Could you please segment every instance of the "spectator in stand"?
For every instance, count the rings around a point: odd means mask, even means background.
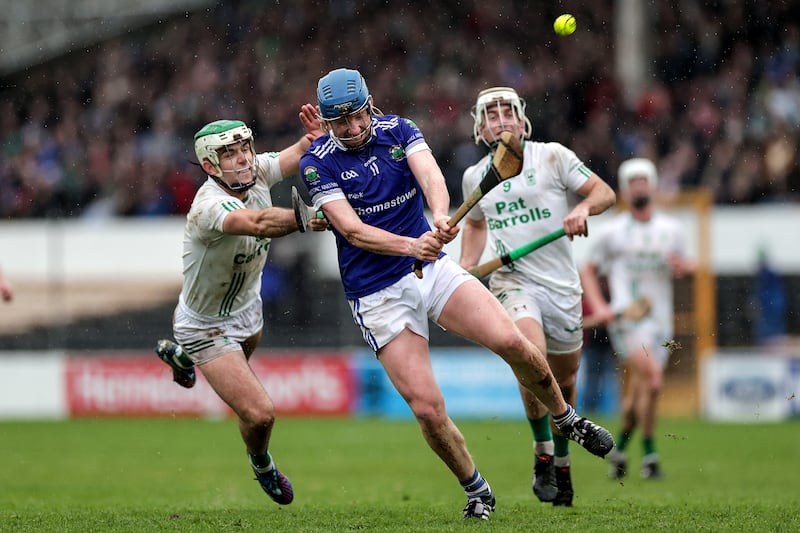
[[[430,137],[458,204],[459,151],[472,130],[453,110],[471,107],[471,96],[491,82],[514,87],[536,112],[534,137],[552,139],[587,155],[584,162],[604,176],[627,156],[643,154],[664,163],[663,182],[673,181],[675,191],[700,184],[711,188],[717,203],[749,203],[800,200],[800,162],[797,157],[780,164],[784,146],[798,146],[800,75],[798,13],[800,0],[777,2],[678,3],[659,0],[653,3],[651,82],[634,102],[625,101],[609,65],[608,52],[614,45],[614,1],[603,0],[575,8],[580,29],[568,39],[530,40],[530,35],[551,35],[550,21],[558,13],[533,13],[523,3],[501,0],[488,7],[481,4],[431,3],[373,13],[376,18],[362,27],[357,39],[343,39],[340,28],[359,19],[358,3],[340,3],[321,10],[313,0],[301,0],[272,9],[254,9],[254,2],[224,3],[189,15],[161,21],[156,29],[147,29],[0,79],[0,217],[84,216],[88,209],[103,216],[160,214],[171,204],[171,214],[185,214],[186,203],[153,204],[153,198],[169,198],[173,193],[170,177],[192,155],[169,140],[190,136],[197,121],[210,122],[219,114],[254,117],[254,133],[267,145],[282,146],[292,142],[294,117],[285,110],[301,105],[286,94],[284,79],[298,86],[312,86],[318,73],[335,61],[361,65],[375,90],[386,97],[385,105],[401,115],[421,117],[419,125]],[[131,178],[140,171],[127,160],[144,161],[153,153],[168,157],[168,167],[153,180],[154,197],[131,197]],[[502,57],[499,45],[529,51],[508,61],[481,62],[480,57]],[[217,24],[237,31],[206,40],[205,28]],[[310,52],[300,64],[290,51],[299,45]],[[783,140],[771,138],[784,126]],[[193,50],[193,54],[174,54],[173,50]]]

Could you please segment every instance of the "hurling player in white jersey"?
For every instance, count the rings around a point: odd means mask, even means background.
[[[573,257],[571,240],[576,236],[587,236],[587,217],[601,213],[615,203],[615,193],[602,179],[584,165],[574,152],[558,143],[530,141],[531,124],[525,113],[525,103],[511,87],[493,87],[480,92],[473,110],[475,143],[483,142],[491,152],[464,172],[462,186],[465,197],[477,186],[489,168],[493,151],[502,132],[507,131],[521,137],[523,145],[523,169],[520,174],[504,181],[482,197],[477,208],[467,214],[462,234],[461,266],[468,269],[476,266],[488,242],[493,254],[499,256],[562,227],[569,239],[558,239],[494,272],[490,278],[489,287],[525,336],[544,353],[565,399],[574,404],[576,400],[576,380],[583,338],[580,278]],[[519,389],[534,438],[534,472],[532,488],[539,500],[571,507],[573,498],[567,437],[557,433],[553,436],[548,408],[521,384]],[[571,201],[572,192],[582,198],[579,202]]]
[[[416,417],[426,442],[456,477],[468,498],[463,513],[464,518],[488,519],[496,503],[490,487],[476,467],[460,431],[446,413],[444,398],[433,373],[429,351],[429,320],[454,333],[478,342],[501,356],[532,395],[537,395],[553,413],[557,426],[591,452],[603,458],[614,445],[609,431],[576,414],[573,408],[565,401],[542,353],[525,338],[490,292],[476,279],[442,253],[443,245],[455,237],[460,228],[448,226],[449,197],[441,170],[419,129],[409,120],[377,112],[363,76],[356,70],[337,69],[320,78],[317,91],[320,116],[328,134],[316,139],[301,160],[301,172],[316,209],[321,209],[332,225],[338,248],[340,273],[353,318],[391,380]],[[426,262],[421,280],[411,270],[416,258]],[[435,232],[430,227],[424,214],[423,195],[431,210]]]
[[[631,211],[620,214],[602,228],[593,240],[587,261],[581,270],[587,302],[594,311],[593,315],[609,324],[609,334],[614,351],[623,362],[629,382],[624,388],[620,437],[616,448],[609,457],[610,464],[609,473],[614,480],[624,477],[627,470],[626,448],[636,427],[642,430],[643,457],[641,473],[644,478],[658,478],[662,474],[654,440],[658,398],[663,382],[663,371],[669,356],[668,346],[673,334],[673,277],[691,273],[695,268],[695,263],[687,258],[684,232],[677,220],[654,210],[652,198],[657,186],[656,166],[648,159],[634,158],[621,163],[618,174],[620,190]],[[652,307],[649,314],[637,322],[622,318],[614,320],[615,314],[629,306],[636,298],[648,297]],[[607,276],[611,302],[607,303],[600,288],[599,277],[602,273]]]
[[[269,453],[269,442],[275,419],[274,404],[248,362],[262,335],[263,312],[260,294],[261,277],[271,239],[299,231],[293,209],[273,207],[269,188],[288,176],[297,174],[299,159],[312,140],[322,133],[312,105],[302,107],[300,118],[307,132],[299,141],[279,152],[255,153],[252,132],[243,122],[236,120],[219,120],[209,123],[195,134],[194,143],[196,155],[208,178],[196,194],[186,220],[183,245],[184,283],[174,315],[173,331],[176,342],[159,340],[155,352],[172,368],[173,380],[188,389],[195,385],[195,365],[200,369],[210,386],[238,417],[240,431],[253,471],[263,490],[278,504],[289,504],[294,499],[291,483],[277,468]],[[322,218],[309,221],[309,229],[324,230],[328,225]]]
[[[0,298],[5,302],[11,302],[13,299],[14,293],[12,285],[7,281],[2,271],[0,269]]]

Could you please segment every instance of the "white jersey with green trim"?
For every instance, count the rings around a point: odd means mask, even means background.
[[[264,209],[272,206],[270,188],[282,179],[279,163],[279,154],[274,151],[256,155],[257,182],[247,193],[243,201],[233,197],[210,177],[198,190],[188,214],[184,232],[183,249],[183,271],[184,281],[179,303],[188,314],[202,318],[219,318],[231,316],[251,305],[256,299],[260,299],[261,275],[266,259],[271,239],[244,235],[232,235],[223,233],[223,221],[230,212],[239,209]]]
[[[647,318],[659,326],[659,330],[670,339],[673,328],[673,276],[669,261],[671,257],[686,257],[686,246],[684,232],[678,221],[668,215],[654,213],[646,223],[636,220],[627,212],[616,216],[606,224],[593,236],[589,251],[588,260],[595,264],[601,272],[607,275],[611,296],[611,309],[619,313],[640,296],[647,296],[651,302],[651,311]]]
[[[564,219],[573,207],[571,195],[584,185],[593,172],[585,166],[573,151],[558,143],[525,141],[523,148],[524,156],[522,173],[502,182],[486,194],[479,202],[478,208],[469,211],[467,217],[476,220],[485,219],[488,231],[487,242],[495,258],[562,227]],[[581,294],[582,290],[572,251],[571,241],[562,237],[498,270],[498,272],[513,272],[562,294]],[[466,169],[463,176],[462,187],[465,198],[474,190],[489,169],[491,156],[487,155],[476,164]]]

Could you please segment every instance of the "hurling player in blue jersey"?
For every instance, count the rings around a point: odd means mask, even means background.
[[[337,242],[340,273],[353,318],[391,380],[416,417],[426,442],[458,479],[467,497],[464,518],[488,519],[496,503],[491,489],[476,467],[459,430],[447,414],[443,397],[432,370],[428,347],[429,321],[489,348],[508,363],[521,384],[535,394],[553,414],[557,428],[597,456],[604,457],[614,445],[610,432],[577,414],[565,401],[542,353],[522,335],[496,298],[477,280],[442,252],[443,245],[453,239],[460,229],[448,226],[449,197],[441,171],[419,128],[412,121],[393,115],[383,115],[375,108],[364,79],[357,70],[337,69],[320,78],[317,89],[318,109],[325,134],[316,139],[301,158],[300,170],[316,209],[321,209],[330,223]],[[411,268],[416,259],[425,261],[422,280],[416,277]],[[423,196],[432,212],[434,232],[425,218]]]

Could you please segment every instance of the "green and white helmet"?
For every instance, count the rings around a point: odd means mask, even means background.
[[[498,141],[496,139],[492,142],[481,135],[480,131],[488,119],[488,109],[494,106],[498,107],[502,104],[509,104],[517,118],[524,123],[523,138],[529,138],[532,131],[532,126],[530,121],[525,114],[526,104],[518,95],[514,89],[509,87],[493,87],[481,91],[478,96],[476,103],[471,110],[471,114],[474,120],[473,134],[476,145],[481,141],[491,147]]]
[[[194,138],[195,150],[198,161],[202,164],[203,160],[209,160],[221,178],[223,174],[219,161],[219,151],[227,146],[244,141],[248,142],[252,153],[254,154],[253,137],[252,130],[239,120],[217,120],[206,125],[195,134]],[[237,192],[249,189],[255,184],[255,171],[251,182],[243,184],[237,182],[231,185],[225,182],[221,182],[225,187]],[[217,176],[211,176],[220,182]]]

